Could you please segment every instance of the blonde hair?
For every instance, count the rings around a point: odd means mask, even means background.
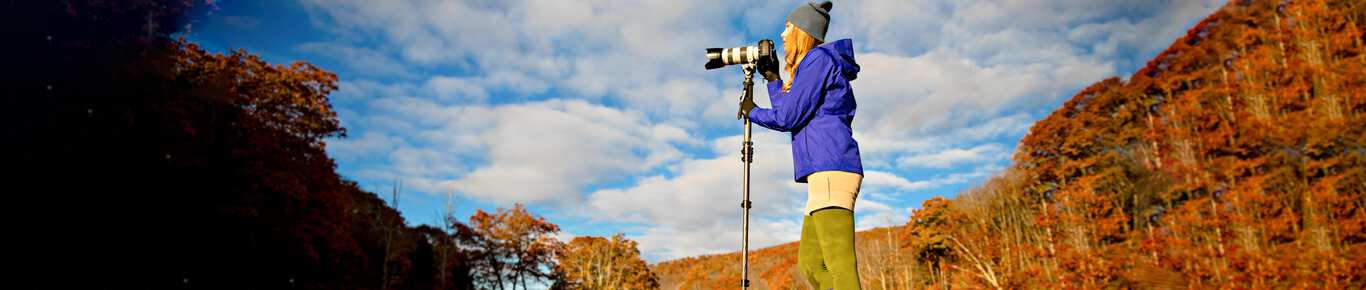
[[[809,51],[822,43],[822,42],[796,26],[792,25],[791,30],[783,40],[785,70],[789,76],[784,82],[782,86],[782,92],[788,92],[795,79],[796,70],[797,66]]]

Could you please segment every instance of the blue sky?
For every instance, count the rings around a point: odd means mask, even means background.
[[[785,15],[798,1],[616,1],[529,0],[487,1],[246,0],[217,2],[217,10],[196,19],[186,37],[214,51],[243,48],[276,64],[304,60],[339,74],[341,88],[330,97],[350,137],[329,141],[328,149],[342,175],[385,197],[401,182],[399,207],[409,224],[436,224],[447,207],[463,219],[479,208],[488,211],[520,202],[563,227],[563,236],[624,234],[637,241],[650,262],[695,255],[737,251],[740,238],[740,165],[737,154],[742,124],[734,119],[740,69],[702,70],[704,48],[746,45],[762,38],[778,39]],[[954,196],[1007,167],[1016,144],[1032,124],[1084,86],[1110,76],[1126,76],[1223,3],[1217,0],[1130,1],[1126,0],[991,1],[917,0],[836,1],[827,39],[853,38],[862,73],[853,85],[859,105],[854,125],[867,172],[856,210],[859,229],[904,223],[913,209],[932,196]],[[798,239],[804,187],[792,181],[788,135],[756,128],[751,243],[759,248]],[[760,106],[769,106],[762,84],[755,89]]]

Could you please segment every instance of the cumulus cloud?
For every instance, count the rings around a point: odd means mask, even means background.
[[[378,161],[389,171],[374,172],[364,178],[402,180],[420,191],[432,193],[453,189],[470,197],[506,204],[517,202],[575,202],[586,185],[608,182],[619,182],[631,174],[652,169],[682,157],[682,153],[670,142],[688,143],[691,138],[685,131],[670,125],[649,123],[642,115],[577,100],[553,100],[501,105],[441,105],[430,98],[400,97],[376,98],[370,102],[368,114],[353,122],[366,122],[370,131],[353,141],[339,142],[335,149],[342,156],[350,156],[388,153],[388,159]],[[370,132],[390,130],[404,132],[400,138]],[[387,149],[374,144],[381,141],[396,146]]]
[[[355,161],[378,154],[383,154],[392,151],[396,148],[402,146],[402,140],[398,138],[379,132],[369,131],[356,136],[349,138],[330,141],[327,145],[331,157],[335,158],[342,162]]]
[[[1112,74],[1114,67],[1081,57],[1063,55],[1040,58],[1040,62],[1050,62],[1030,65],[1006,65],[986,66],[957,53],[936,50],[923,55],[911,57],[874,53],[863,56],[864,74],[871,77],[860,79],[855,85],[860,103],[878,105],[859,112],[856,122],[865,134],[897,140],[913,139],[952,133],[954,129],[975,126],[992,120],[1007,109],[1018,110],[1033,106],[1039,106],[1061,98],[1067,91]],[[1038,99],[1043,97],[1051,99],[1042,102]]]
[[[347,175],[367,180],[404,180],[407,187],[436,194],[452,188],[466,197],[502,204],[521,202],[557,205],[549,208],[626,230],[651,260],[738,250],[740,177],[734,116],[740,74],[701,70],[701,48],[744,44],[762,38],[776,38],[784,15],[800,1],[561,1],[557,0],[443,1],[301,0],[315,25],[334,36],[332,41],[296,45],[298,51],[347,60],[340,91],[333,95],[344,123],[352,129],[353,139],[333,141],[329,149]],[[1082,0],[1034,1],[873,0],[836,3],[830,37],[854,39],[862,73],[853,84],[860,106],[853,126],[865,160],[865,187],[858,204],[860,229],[903,223],[916,202],[904,194],[975,182],[1002,170],[1014,142],[1033,121],[1083,85],[1127,71],[1175,38],[1193,20],[1214,10],[1223,0],[1164,1]],[[787,135],[757,130],[759,162],[754,164],[754,246],[796,240],[805,188],[793,182]],[[768,106],[763,86],[758,86],[759,104]]]
[[[857,216],[855,229],[859,231],[871,229],[877,227],[897,226],[905,223],[909,218],[909,208],[897,207],[870,199],[864,198],[856,200],[855,207]]]
[[[873,170],[865,170],[862,187],[865,190],[872,188],[888,188],[900,190],[917,189],[921,186],[904,178],[888,172]]]
[[[598,222],[623,222],[648,224],[650,229],[638,236],[642,249],[658,250],[649,254],[657,258],[676,258],[685,256],[734,250],[735,240],[716,241],[715,237],[734,233],[737,238],[741,222],[738,204],[742,198],[741,185],[742,163],[737,159],[741,136],[721,137],[712,142],[709,157],[681,161],[677,175],[655,175],[642,178],[630,187],[598,190],[589,195],[585,213],[591,213]],[[790,148],[784,138],[777,134],[755,134],[756,162],[752,164],[751,211],[753,224],[787,225],[800,218],[806,191],[804,185],[792,182],[792,164],[788,154]],[[751,233],[754,246],[760,247],[786,241],[794,233],[785,231],[800,227],[787,227],[782,231],[768,231],[757,229]],[[700,239],[681,239],[674,236],[692,236]]]
[[[908,156],[897,159],[897,163],[903,167],[918,167],[941,168],[948,168],[955,165],[966,163],[973,163],[1005,159],[1005,155],[1008,154],[1003,146],[993,143],[989,143],[966,149],[960,148],[952,148],[934,153]]]
[[[468,102],[481,102],[488,98],[488,93],[483,84],[480,84],[481,80],[461,77],[439,76],[430,77],[424,84],[422,88],[436,98],[448,102],[455,102],[459,101]]]
[[[377,49],[347,45],[331,42],[311,42],[295,45],[294,49],[304,53],[320,55],[344,61],[340,63],[346,66],[348,70],[356,72],[357,76],[382,77],[413,77],[414,73],[406,66],[383,51]]]
[[[656,136],[655,132],[678,132],[667,125],[651,125],[641,120],[640,116],[579,101],[551,101],[540,103],[504,106],[492,112],[493,126],[478,134],[482,147],[487,148],[488,166],[478,168],[456,181],[454,187],[477,198],[500,201],[527,202],[545,201],[557,196],[567,196],[569,201],[576,201],[580,190],[590,184],[619,181],[626,175],[644,171],[682,157],[681,153],[667,142],[669,138],[685,138],[677,134]]]
[[[865,152],[879,160],[894,160],[910,155],[923,155],[948,146],[967,147],[980,146],[982,141],[1003,136],[1017,136],[1037,117],[1084,85],[1133,69],[1135,64],[1166,45],[1192,22],[1225,2],[1220,0],[1178,1],[1067,0],[1059,1],[992,1],[876,0],[842,5],[849,9],[835,9],[832,34],[853,36],[861,54],[857,57],[864,68],[854,86],[861,104],[877,104],[861,107],[855,122],[861,138],[874,141]],[[896,164],[874,161],[874,167],[890,167]],[[966,128],[977,128],[977,134],[963,134]]]
[[[648,261],[655,262],[704,254],[711,254],[740,251],[741,230],[738,213],[729,223],[709,223],[686,229],[674,227],[652,227],[644,230],[642,234],[631,238],[638,241],[640,249]],[[752,220],[750,226],[750,249],[754,250],[773,245],[800,240],[800,219],[790,220]]]
[[[699,60],[701,48],[742,43],[730,19],[745,7],[759,4],[736,5],[726,2],[689,1],[683,2],[633,1],[552,1],[538,0],[471,3],[460,1],[326,1],[302,0],[316,21],[346,39],[383,39],[377,46],[392,52],[405,62],[418,67],[450,67],[481,72],[525,85],[536,84],[555,86],[561,92],[592,99],[603,97],[624,100],[638,108],[658,108],[664,112],[675,112],[680,116],[695,114],[704,108],[705,100],[716,99],[717,83],[707,82]],[[363,45],[361,41],[352,41],[351,45]]]

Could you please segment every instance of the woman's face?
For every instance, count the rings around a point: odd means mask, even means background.
[[[786,23],[785,24],[785,28],[781,34],[780,33],[780,37],[783,42],[787,42],[789,36],[792,29],[793,29],[793,25],[789,22],[788,22]]]

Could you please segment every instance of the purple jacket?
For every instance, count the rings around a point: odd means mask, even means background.
[[[850,82],[855,79],[860,67],[855,63],[851,39],[843,39],[818,46],[807,53],[797,67],[797,73],[788,93],[780,92],[782,82],[768,82],[768,90],[773,109],[754,108],[748,118],[754,123],[773,130],[791,133],[795,181],[804,184],[808,175],[820,171],[842,171],[863,174],[858,144],[852,137],[851,123],[854,117],[856,105]]]

